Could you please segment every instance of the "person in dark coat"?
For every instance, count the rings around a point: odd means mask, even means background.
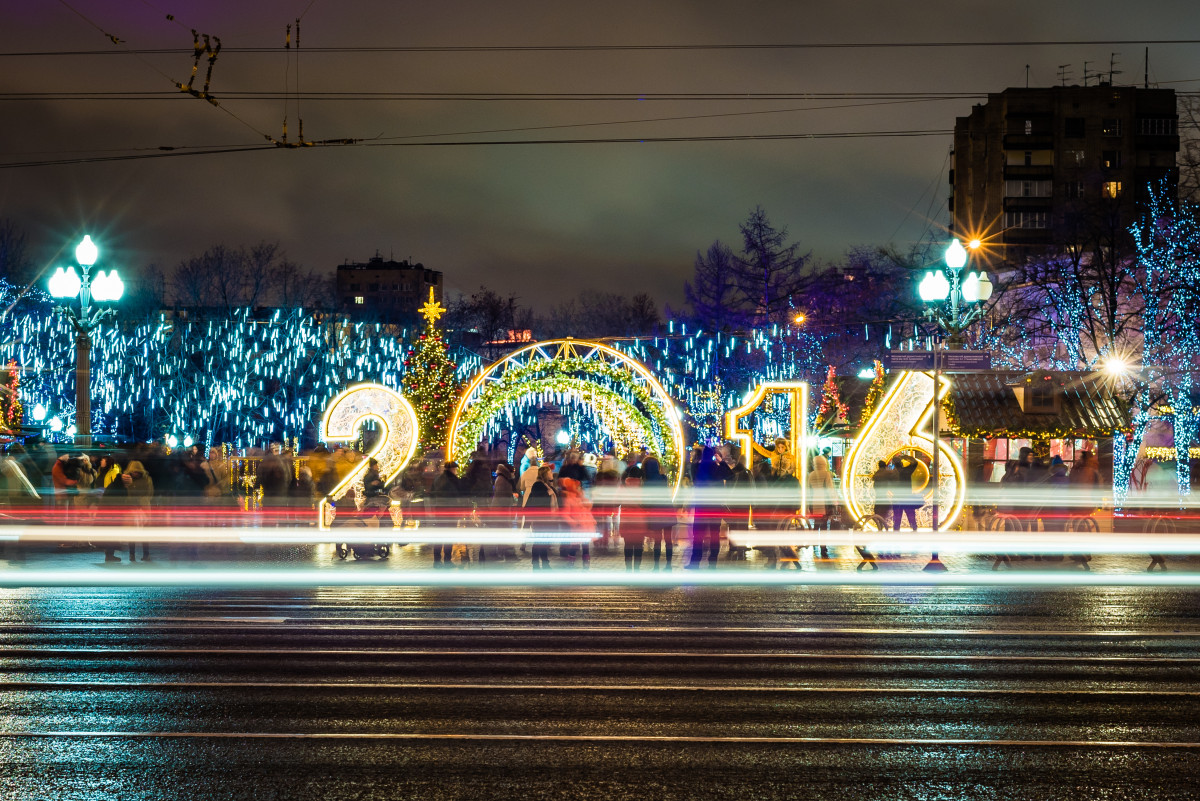
[[[438,527],[447,528],[453,525],[460,509],[463,497],[463,490],[460,479],[457,474],[458,464],[454,460],[444,463],[443,472],[433,481],[430,497],[433,507],[437,510],[434,524]],[[453,566],[453,542],[440,542],[434,544],[434,567]]]
[[[710,446],[704,446],[695,468],[694,489],[694,520],[692,528],[692,548],[686,568],[694,569],[699,567],[706,544],[709,551],[709,567],[715,569],[720,549],[720,530],[722,517],[726,510],[720,498],[725,488],[727,479],[733,477],[730,469],[722,462],[718,463],[715,450]]]
[[[559,506],[554,484],[553,466],[549,464],[542,464],[539,469],[537,481],[533,483],[524,499],[524,506],[530,519],[530,525],[535,537],[544,538],[562,530],[558,517]],[[546,541],[539,541],[531,547],[533,569],[549,569],[550,542]]]
[[[872,481],[875,495],[874,514],[882,519],[884,529],[889,528],[893,505],[893,499],[895,495],[899,478],[898,473],[890,467],[888,462],[880,459],[877,464],[877,469],[872,475]]]

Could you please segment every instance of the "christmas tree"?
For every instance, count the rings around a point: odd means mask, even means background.
[[[436,299],[431,287],[429,300],[419,311],[426,319],[426,326],[417,343],[405,356],[404,393],[414,408],[419,422],[418,446],[419,454],[444,446],[447,439],[447,426],[462,387],[456,376],[456,365],[448,355],[446,345],[436,321],[446,310]]]
[[[865,426],[873,413],[876,405],[882,396],[885,379],[885,374],[883,366],[879,360],[875,360],[873,378],[863,405],[859,421],[859,427]]]
[[[10,359],[3,370],[0,370],[0,433],[11,433],[21,428],[23,413],[23,408],[20,398],[20,369],[16,361]]]
[[[822,396],[819,409],[813,426],[814,432],[819,434],[831,429],[839,427],[845,427],[847,420],[848,406],[841,401],[839,388],[836,379],[836,367],[830,366],[827,372],[827,377],[822,389]]]

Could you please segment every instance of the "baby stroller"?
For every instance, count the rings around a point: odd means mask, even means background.
[[[337,509],[331,525],[336,528],[359,529],[378,528],[379,509],[377,505],[369,505],[360,510],[356,509],[352,502],[347,502],[342,509]],[[336,552],[339,559],[346,560],[352,552],[356,560],[364,560],[376,557],[386,559],[390,554],[390,544],[380,543],[337,542]]]

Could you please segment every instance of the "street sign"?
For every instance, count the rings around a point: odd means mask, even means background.
[[[934,366],[933,352],[924,350],[893,350],[888,355],[888,368],[894,370],[932,370]]]
[[[942,370],[949,372],[991,371],[991,353],[986,351],[946,351],[941,353],[939,359]]]
[[[944,372],[970,372],[991,370],[991,352],[982,351],[948,350],[938,353],[939,368]],[[927,350],[893,350],[888,355],[888,368],[894,370],[917,370],[926,371],[934,369],[934,352]]]

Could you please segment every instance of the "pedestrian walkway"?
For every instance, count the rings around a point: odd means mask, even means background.
[[[21,553],[10,543],[0,555],[0,570],[65,570],[134,571],[146,568],[168,569],[201,567],[316,568],[326,570],[390,569],[407,571],[434,568],[432,544],[392,544],[387,558],[356,559],[352,554],[340,559],[335,543],[309,545],[153,546],[151,561],[130,563],[123,549],[116,552],[120,561],[106,563],[103,551],[80,546],[56,547],[48,545],[21,546]],[[865,572],[862,558],[849,546],[831,546],[825,558],[815,546],[798,548],[796,561],[782,561],[776,572]],[[1146,571],[1151,557],[1141,554],[1096,554],[1089,563],[1092,573],[1141,573]],[[470,547],[470,562],[461,561],[461,547],[452,570],[474,570],[531,571],[531,556],[517,552],[515,558],[478,562],[478,548]],[[1000,572],[1039,572],[1083,571],[1067,557],[1014,557]],[[993,571],[993,556],[943,552],[939,560],[949,573]],[[877,558],[878,573],[922,572],[930,562],[930,554],[909,553],[891,559]],[[768,560],[760,551],[750,549],[743,558],[732,558],[728,544],[723,544],[717,569],[768,570]],[[594,545],[591,550],[591,570],[620,571],[626,569],[620,541],[614,546]],[[1200,558],[1193,556],[1167,556],[1166,569],[1173,572],[1200,572]],[[560,556],[557,548],[552,548],[551,569],[583,571],[583,561],[577,557],[573,562]],[[679,542],[669,569],[682,572],[690,554],[690,545]],[[640,572],[652,572],[655,566],[649,552],[643,558]]]

